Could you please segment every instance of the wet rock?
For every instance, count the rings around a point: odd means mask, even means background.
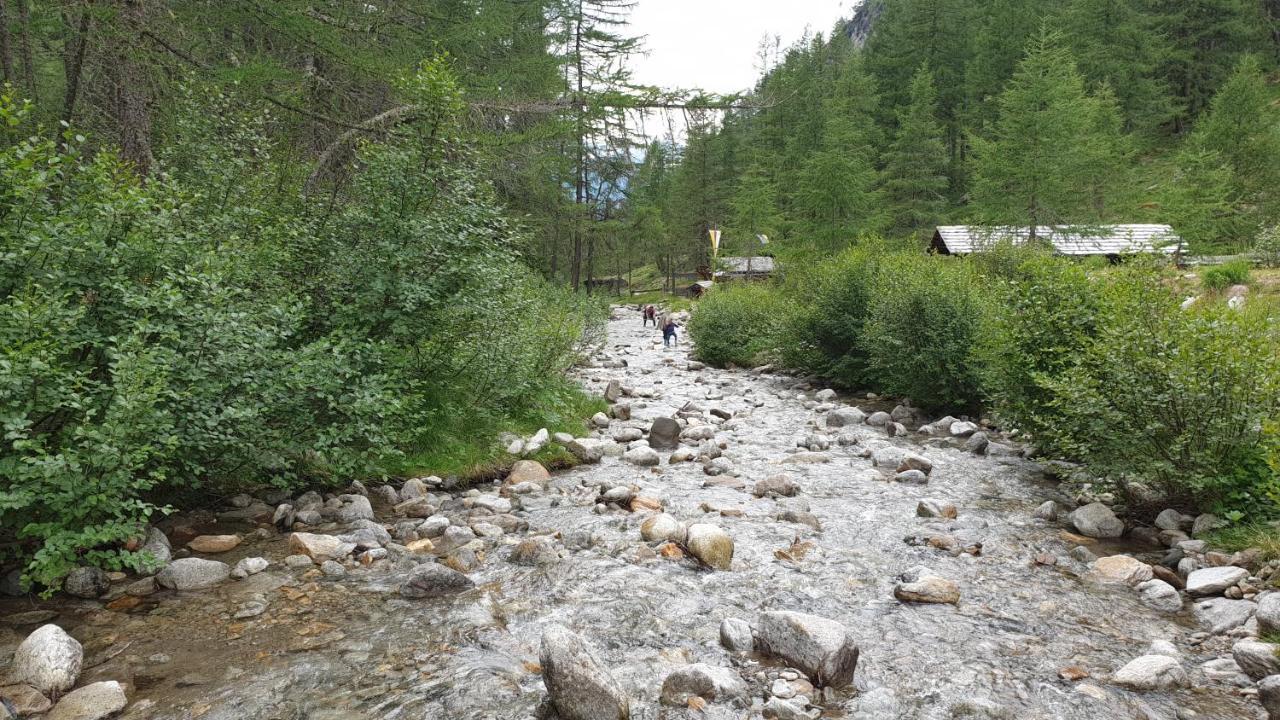
[[[320,525],[323,521],[323,517],[319,511],[315,510],[299,510],[295,512],[295,524],[300,524],[310,526]]]
[[[600,502],[622,505],[628,505],[635,494],[631,488],[624,486],[618,486],[606,490],[600,497]]]
[[[345,542],[336,536],[299,532],[290,534],[290,548],[293,552],[306,555],[318,564],[327,560],[344,558],[355,550],[355,543]]]
[[[722,570],[730,570],[734,551],[734,545],[731,537],[722,529],[714,525],[699,522],[688,527],[685,544],[689,553],[711,568]]]
[[[1193,597],[1202,597],[1222,594],[1226,589],[1234,586],[1247,578],[1249,574],[1247,570],[1232,566],[1222,566],[1196,570],[1188,575],[1186,581],[1186,592]]]
[[[166,535],[157,528],[152,527],[148,529],[146,539],[140,552],[148,554],[153,558],[155,563],[153,567],[158,570],[168,563],[172,557],[171,545]]]
[[[1197,516],[1193,522],[1191,533],[1193,537],[1199,537],[1207,533],[1224,526],[1225,522],[1213,514],[1206,513]]]
[[[550,440],[550,436],[549,432],[546,428],[542,428],[529,438],[525,440],[522,450],[523,455],[530,456],[535,454],[545,447]]]
[[[1194,613],[1201,626],[1206,628],[1212,634],[1221,634],[1242,626],[1252,618],[1257,608],[1256,604],[1247,600],[1237,600],[1218,597],[1197,601],[1194,606]]]
[[[295,554],[285,557],[283,562],[286,567],[298,569],[299,568],[309,568],[314,564],[312,559],[308,556],[304,554]]]
[[[1153,572],[1150,566],[1127,555],[1117,555],[1099,558],[1093,565],[1090,572],[1090,578],[1100,582],[1109,583],[1120,583],[1134,586],[1152,579]]]
[[[927,474],[919,470],[908,470],[899,472],[894,475],[894,481],[902,483],[923,485],[929,483],[929,478]]]
[[[637,447],[624,453],[623,458],[625,461],[641,467],[650,467],[660,465],[661,459],[657,451],[650,447]]]
[[[1146,655],[1133,660],[1118,670],[1113,677],[1113,682],[1118,685],[1140,691],[1161,691],[1184,687],[1189,684],[1187,673],[1176,659],[1163,655]]]
[[[956,421],[950,425],[949,432],[952,437],[966,438],[972,435],[978,430],[978,426],[974,423],[965,421]]]
[[[1158,529],[1173,531],[1180,531],[1184,529],[1189,529],[1194,522],[1194,518],[1184,515],[1176,510],[1170,508],[1162,511],[1155,517],[1154,524]]]
[[[216,554],[230,551],[240,545],[241,539],[238,535],[202,535],[194,538],[188,543],[188,547],[195,552],[210,554]]]
[[[630,720],[630,702],[621,687],[597,658],[595,653],[582,638],[560,625],[552,625],[543,634],[539,658],[543,679],[551,703],[561,720]]]
[[[831,462],[831,456],[825,453],[817,452],[798,452],[789,455],[784,458],[783,462],[791,464],[821,464]]]
[[[692,443],[696,443],[705,440],[714,440],[716,433],[715,427],[710,425],[699,425],[689,427],[683,430],[679,436],[682,441]]]
[[[1057,520],[1058,512],[1058,506],[1056,502],[1052,501],[1046,501],[1036,508],[1032,517],[1052,522]]]
[[[915,453],[907,452],[903,456],[896,470],[900,473],[910,470],[917,470],[922,472],[927,475],[930,474],[933,468],[933,463],[927,458],[921,455]]]
[[[277,506],[272,517],[272,524],[277,528],[281,530],[286,530],[293,526],[295,518],[295,511],[293,505],[284,503]]]
[[[368,498],[362,495],[354,494],[339,495],[341,503],[335,513],[335,519],[341,523],[351,523],[360,519],[374,520],[375,516]]]
[[[1258,684],[1258,696],[1270,719],[1275,720],[1280,719],[1280,675],[1274,675],[1263,679]]]
[[[436,549],[432,540],[427,538],[422,538],[417,540],[411,541],[404,548],[411,554],[418,555],[433,554]]]
[[[1244,673],[1256,681],[1272,675],[1280,675],[1280,659],[1277,655],[1278,646],[1270,643],[1246,639],[1236,643],[1232,649],[1232,657]]]
[[[667,513],[659,513],[649,517],[641,525],[641,537],[648,542],[674,542],[678,544],[683,544],[685,540],[685,528],[677,519]]]
[[[660,417],[655,419],[650,427],[648,441],[651,448],[662,450],[672,450],[679,446],[678,440],[681,429],[679,422],[674,418],[668,417]]]
[[[228,579],[231,569],[226,563],[198,558],[183,558],[172,562],[155,577],[160,586],[179,591],[197,590],[213,587]]]
[[[398,496],[399,501],[407,501],[426,496],[431,491],[423,480],[419,478],[411,478],[404,483],[399,491]]]
[[[49,624],[36,629],[19,645],[13,657],[10,674],[14,682],[28,684],[47,696],[59,694],[74,686],[82,668],[83,660],[83,649],[81,644],[56,625]]]
[[[512,504],[510,500],[495,495],[485,494],[474,498],[472,505],[473,508],[484,510],[494,514],[506,514],[511,512],[512,508]]]
[[[106,594],[110,586],[110,582],[105,572],[95,567],[76,567],[64,579],[62,591],[75,597],[89,599],[96,599]]]
[[[794,508],[787,508],[780,511],[777,515],[777,519],[786,522],[794,523],[808,526],[814,530],[821,532],[823,528],[819,519],[811,512]]]
[[[643,432],[638,428],[626,427],[617,429],[612,435],[612,439],[616,442],[623,443],[629,443],[643,438]]]
[[[860,425],[864,423],[866,416],[861,410],[855,407],[841,407],[833,410],[828,413],[826,417],[826,425],[830,428],[835,428]]]
[[[896,471],[896,469],[903,461],[907,453],[901,448],[891,445],[887,445],[874,449],[871,454],[872,464],[886,471]]]
[[[955,519],[958,513],[955,504],[948,502],[930,498],[926,498],[918,502],[916,513],[917,517],[951,519]]]
[[[963,446],[964,450],[972,454],[981,455],[986,451],[990,443],[988,435],[984,432],[976,432],[967,438]]]
[[[19,597],[26,594],[21,577],[22,573],[20,569],[13,569],[0,575],[0,595],[15,597]]]
[[[753,632],[750,626],[746,621],[736,618],[726,618],[720,623],[719,634],[720,642],[723,647],[731,652],[751,652],[754,648]]]
[[[102,720],[124,709],[128,703],[124,688],[118,681],[104,681],[93,683],[80,688],[64,696],[44,720]]]
[[[799,702],[778,697],[771,697],[762,707],[763,717],[767,720],[812,720],[817,716],[805,710],[804,706]]]
[[[889,413],[881,411],[877,411],[868,416],[865,421],[867,425],[874,427],[884,427],[893,421],[891,416]]]
[[[339,562],[332,560],[327,560],[321,563],[320,569],[323,574],[329,577],[340,578],[346,576],[346,568]]]
[[[747,705],[748,688],[745,682],[732,669],[697,663],[679,668],[671,672],[663,682],[660,694],[660,703],[670,706],[686,707],[691,698],[700,698],[710,703],[728,703],[738,705]]]
[[[524,539],[514,547],[509,557],[509,561],[516,565],[532,566],[552,564],[560,559],[559,549],[554,539],[546,536],[538,536]]]
[[[443,515],[432,515],[424,520],[417,528],[418,533],[424,537],[429,538],[435,538],[441,536],[451,524],[449,518]]]
[[[1154,609],[1164,612],[1179,612],[1182,608],[1182,601],[1181,596],[1177,589],[1163,580],[1157,579],[1152,579],[1136,585],[1141,602]]]
[[[11,715],[7,713],[4,706],[0,703],[0,720],[18,719],[47,712],[52,706],[51,701],[35,688],[26,684],[15,684],[17,685],[0,686],[0,698],[5,701],[16,715]]]
[[[261,557],[251,557],[241,559],[234,567],[231,572],[231,576],[238,579],[242,579],[266,570],[269,565],[269,561]]]
[[[822,617],[789,611],[772,611],[760,614],[754,639],[756,649],[764,654],[774,656],[805,673],[814,684],[819,686],[844,687],[852,682],[860,652],[851,634],[842,624]]]
[[[467,575],[439,563],[427,562],[414,567],[405,583],[401,586],[399,591],[402,596],[417,599],[446,597],[472,589],[475,584]]]
[[[907,602],[937,604],[957,604],[960,597],[959,587],[953,581],[931,574],[924,574],[911,581],[899,582],[894,589],[894,597],[900,601]]]
[[[616,379],[611,379],[607,384],[603,396],[606,401],[610,403],[616,402],[622,395],[622,385],[620,381]]]
[[[1260,634],[1280,633],[1280,592],[1270,591],[1260,594],[1257,599],[1256,614]]]
[[[778,473],[756,482],[751,493],[757,497],[791,497],[797,495],[800,491],[800,486],[790,474],[784,473]]]
[[[1111,538],[1120,537],[1124,530],[1124,524],[1109,507],[1099,502],[1094,502],[1076,509],[1069,514],[1069,521],[1082,535],[1093,538]]]
[[[1177,573],[1162,565],[1153,565],[1152,568],[1154,577],[1167,583],[1178,590],[1182,590],[1185,586],[1185,582]]]

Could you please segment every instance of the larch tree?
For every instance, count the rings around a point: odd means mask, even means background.
[[[939,222],[947,205],[946,149],[943,140],[943,131],[935,116],[937,103],[932,72],[922,65],[912,80],[910,90],[910,103],[898,113],[898,126],[896,135],[886,154],[881,187],[888,214],[887,229],[891,234],[920,236]]]

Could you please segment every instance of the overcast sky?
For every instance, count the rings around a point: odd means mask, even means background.
[[[838,19],[849,16],[859,0],[639,0],[631,15],[631,34],[644,36],[646,54],[633,59],[634,80],[642,84],[685,89],[700,88],[715,93],[729,93],[751,89],[759,74],[758,51],[762,38],[779,35],[784,49],[802,36],[807,26],[814,32],[828,33]],[[655,131],[651,121],[644,124]]]

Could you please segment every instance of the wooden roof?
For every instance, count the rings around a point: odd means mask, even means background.
[[[1050,241],[1059,254],[1080,256],[1095,255],[1117,255],[1143,253],[1174,253],[1181,246],[1181,240],[1168,225],[1150,224],[1122,224],[1097,226],[1041,226],[1036,229],[1036,237]],[[1011,241],[1015,244],[1024,244],[1030,235],[1028,227],[940,226],[935,230],[934,243],[943,245],[938,249],[951,254],[967,254],[981,251],[994,243]]]
[[[723,269],[716,274],[771,274],[774,270],[774,258],[766,256],[756,256],[752,257],[724,257],[719,259],[719,263]]]

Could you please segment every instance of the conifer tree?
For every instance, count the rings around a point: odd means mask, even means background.
[[[948,182],[946,174],[946,157],[941,128],[936,119],[936,95],[931,72],[922,65],[911,82],[911,103],[899,113],[897,134],[886,156],[882,188],[889,215],[887,229],[894,234],[919,234],[935,226],[944,212]]]

